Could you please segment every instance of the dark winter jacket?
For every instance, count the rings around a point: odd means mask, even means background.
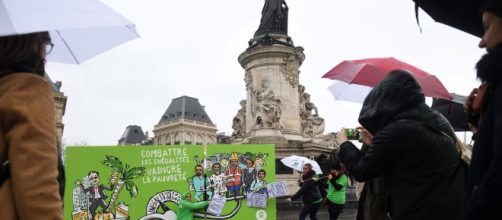
[[[466,210],[467,214],[467,219],[501,219],[502,201],[502,79],[502,44],[500,44],[487,52],[477,64],[478,78],[489,85],[486,100],[486,104],[479,125],[474,145],[468,182]]]
[[[454,140],[446,135],[454,135],[452,128],[446,120],[438,114],[431,111],[424,101],[424,97],[418,84],[409,73],[402,71],[393,71],[369,93],[364,102],[359,117],[359,122],[374,135],[372,145],[365,155],[349,141],[342,143],[339,157],[356,179],[363,182],[383,174],[389,191],[388,207],[393,220],[442,220],[447,219],[451,220],[462,219],[462,203],[465,174],[460,162],[460,154],[457,149]]]
[[[385,183],[385,179],[383,175],[378,176],[378,177],[365,181],[360,196],[359,200],[357,213],[356,220],[387,220],[387,207],[388,190]],[[363,144],[361,151],[362,155],[366,154],[371,146]]]
[[[314,178],[315,176],[315,172],[311,170],[312,171],[310,171],[301,177],[303,181],[300,185],[300,189],[291,197],[292,201],[298,199],[301,195],[303,198],[303,202],[306,203],[317,203],[321,202],[322,199],[321,194],[319,187],[319,182]]]

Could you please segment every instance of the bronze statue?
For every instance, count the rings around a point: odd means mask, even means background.
[[[262,10],[262,16],[258,30],[255,32],[254,36],[270,33],[274,33],[287,34],[287,25],[288,7],[285,0],[265,0],[264,6]]]

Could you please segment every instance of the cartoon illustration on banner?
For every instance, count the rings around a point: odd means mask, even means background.
[[[72,189],[71,198],[65,197],[65,213],[72,213],[66,219],[80,220],[101,219],[159,219],[174,220],[189,215],[201,219],[242,219],[256,216],[265,219],[275,219],[275,197],[268,195],[267,187],[275,182],[275,154],[273,145],[209,145],[207,155],[203,151],[202,146],[151,146],[125,147],[68,147],[67,152],[67,179],[74,178],[75,182],[67,184],[67,191]],[[75,161],[85,161],[77,158],[92,158],[92,162],[80,163]]]

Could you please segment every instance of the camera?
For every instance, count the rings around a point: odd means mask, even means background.
[[[362,139],[362,134],[358,129],[352,128],[354,129],[346,129],[346,135],[349,140],[357,140],[361,141]]]

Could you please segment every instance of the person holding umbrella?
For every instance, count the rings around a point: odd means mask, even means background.
[[[384,175],[389,194],[388,199],[388,211],[392,220],[444,219],[459,220],[463,218],[462,212],[464,193],[465,167],[455,141],[455,134],[451,126],[443,116],[433,111],[426,105],[424,95],[419,85],[412,75],[405,71],[399,70],[393,70],[366,97],[358,119],[360,123],[364,128],[360,129],[363,134],[363,143],[371,146],[365,155],[348,139],[344,129],[337,134],[336,142],[340,144],[339,157],[357,181],[362,182]]]
[[[58,161],[55,110],[51,88],[44,76],[45,55],[50,52],[52,45],[48,32],[42,32],[20,35],[15,35],[0,37],[0,163],[1,167],[0,180],[0,212],[3,219],[63,219],[62,208],[62,198],[60,197],[57,179],[58,174],[57,165]]]
[[[481,80],[482,84],[478,90],[474,100],[468,99],[466,105],[479,110],[480,118],[477,129],[476,138],[474,141],[473,152],[468,182],[466,205],[466,220],[483,219],[498,219],[502,218],[501,210],[502,206],[502,188],[499,187],[502,182],[502,135],[502,90],[502,1],[498,0],[487,0],[481,10],[484,29],[485,31],[479,46],[487,49],[487,54],[483,55],[476,66],[477,72],[477,77]]]
[[[286,200],[290,201],[295,200],[302,196],[304,206],[299,216],[299,220],[304,220],[308,214],[311,220],[317,220],[317,213],[319,209],[322,204],[323,199],[320,190],[320,186],[315,172],[312,168],[311,164],[308,163],[303,165],[303,171],[302,180],[303,181],[299,182],[300,188],[296,193]]]

